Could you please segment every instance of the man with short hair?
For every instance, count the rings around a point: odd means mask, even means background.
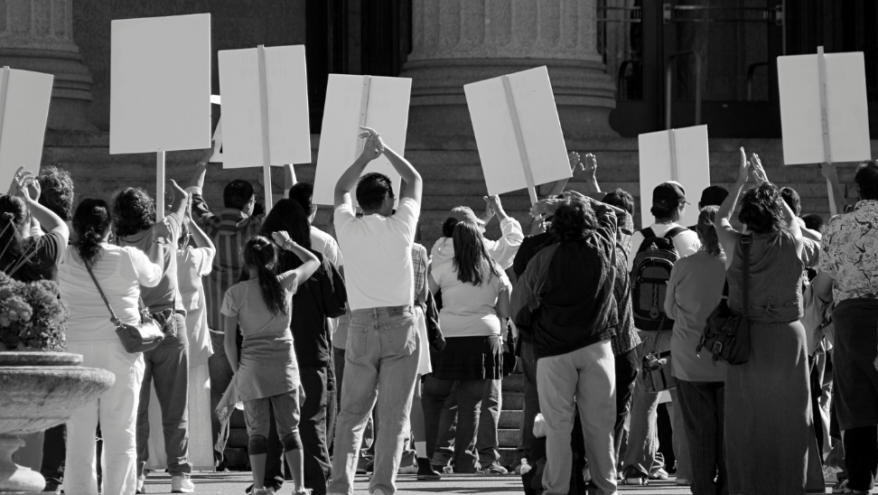
[[[721,186],[711,185],[704,189],[701,196],[701,199],[698,203],[698,207],[699,211],[706,206],[721,206],[730,192]],[[696,226],[690,226],[689,229],[696,232]]]
[[[336,185],[334,222],[340,245],[345,254],[346,285],[351,312],[351,319],[347,343],[341,405],[336,431],[332,476],[327,492],[331,494],[351,495],[363,431],[377,398],[377,413],[380,423],[376,440],[374,470],[369,489],[372,495],[391,495],[396,492],[395,479],[403,449],[419,362],[419,340],[413,312],[414,284],[412,252],[422,195],[422,178],[411,164],[384,144],[376,131],[363,127],[366,140],[362,154],[341,176]],[[394,196],[391,180],[383,174],[371,173],[361,176],[367,165],[383,154],[403,180],[404,191],[394,214]],[[357,200],[364,213],[361,219],[356,215],[350,193],[356,187]]]

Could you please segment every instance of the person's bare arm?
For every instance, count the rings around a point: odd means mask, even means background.
[[[297,179],[294,168],[293,164],[285,164],[284,167],[284,198],[289,198],[289,192],[291,187],[297,183]]]
[[[304,263],[297,268],[285,273],[285,276],[291,272],[295,273],[296,278],[300,283],[310,278],[320,266],[320,261],[314,254],[300,245],[293,241],[285,231],[272,232],[272,237],[275,243],[284,249],[292,252]]]
[[[737,241],[740,234],[731,224],[731,217],[736,207],[739,197],[749,178],[751,168],[746,156],[745,150],[742,146],[739,150],[739,155],[740,161],[737,181],[719,209],[715,217],[714,224],[718,238],[722,247],[726,254],[726,266],[727,270],[731,266]]]
[[[234,373],[236,373],[239,366],[238,351],[236,343],[236,336],[238,320],[237,316],[227,316],[223,315],[224,337],[224,346],[229,363]]]
[[[803,238],[802,231],[797,218],[795,214],[788,204],[784,201],[780,200],[781,205],[784,210],[785,215],[785,219],[788,225],[787,231],[791,234],[795,243],[796,252],[799,257],[801,257],[803,249]]]
[[[173,199],[171,205],[171,212],[176,214],[180,220],[182,219],[186,213],[189,196],[187,192],[183,189],[172,179],[170,179],[171,190],[173,194]]]
[[[346,171],[341,176],[338,180],[334,192],[334,206],[337,207],[343,204],[353,205],[350,195],[367,165],[373,160],[379,157],[385,150],[378,133],[370,129],[364,129],[364,132],[359,136],[366,139],[362,153]]]
[[[497,303],[496,309],[497,315],[502,321],[510,317],[511,313],[510,306],[510,290],[508,287],[499,293]]]
[[[197,248],[206,248],[215,252],[215,247],[212,241],[200,227],[191,216],[191,211],[187,210],[189,214],[190,221],[188,225],[193,240]]]
[[[384,154],[405,183],[405,189],[400,195],[400,199],[408,198],[412,199],[420,205],[422,198],[423,181],[421,176],[413,166],[407,160],[385,145],[384,148]]]
[[[67,225],[58,215],[39,203],[39,197],[41,193],[41,188],[39,183],[31,173],[18,181],[14,180],[16,183],[13,187],[17,192],[15,193],[24,199],[34,220],[37,221],[44,231],[49,232],[54,232],[60,235],[62,239],[61,247],[67,246],[69,238],[69,229]]]

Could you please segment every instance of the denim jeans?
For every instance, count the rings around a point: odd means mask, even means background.
[[[478,425],[477,437],[475,446],[478,453],[480,466],[484,468],[500,460],[498,431],[500,415],[502,408],[502,379],[490,379],[488,380],[479,380],[484,382],[480,404],[480,415],[476,417]]]
[[[301,420],[299,429],[303,446],[305,487],[312,489],[313,495],[324,495],[326,491],[326,485],[330,478],[331,467],[327,444],[327,429],[328,405],[330,401],[335,402],[334,391],[330,392],[327,387],[332,374],[328,367],[309,367],[299,369],[301,382],[305,392],[305,400],[301,408]]]
[[[411,306],[403,307],[375,308],[352,311],[345,353],[345,372],[342,387],[342,396],[336,430],[332,475],[328,488],[328,493],[351,495],[363,432],[376,400],[379,425],[376,441],[374,472],[370,482],[369,492],[379,489],[388,494],[396,493],[395,479],[401,458],[416,380],[419,361],[419,339]]]
[[[477,429],[481,429],[480,417],[483,406],[484,398],[492,387],[492,382],[501,380],[443,380],[427,375],[422,388],[422,397],[431,399],[424,406],[426,428],[428,432],[442,424],[441,417],[444,405],[448,397],[453,396],[455,400],[458,416],[453,445],[453,451],[449,460],[453,460],[455,468],[455,473],[475,473],[477,469],[480,455],[476,453],[477,437]]]
[[[137,415],[137,474],[143,476],[143,469],[149,457],[148,444],[150,427],[148,417],[151,383],[155,382],[156,395],[161,408],[164,438],[169,473],[173,476],[191,473],[191,466],[188,459],[188,420],[189,350],[185,327],[185,317],[181,314],[175,314],[173,319],[176,330],[175,335],[167,335],[158,347],[143,354],[145,362],[145,369],[141,387]]]
[[[526,342],[522,342],[519,360],[524,380],[524,403],[522,420],[520,426],[520,441],[519,450],[522,454],[522,458],[527,458],[531,462],[535,462],[531,454],[531,451],[534,440],[533,427],[536,415],[540,413],[539,400],[536,377],[537,371],[537,361],[535,357],[533,344]]]
[[[660,394],[647,392],[644,387],[642,379],[635,380],[629,423],[629,434],[627,446],[622,466],[623,473],[627,470],[635,470],[644,476],[651,474],[664,467],[662,462],[656,456],[658,449],[657,416]],[[639,331],[643,343],[638,348],[637,359],[642,361],[642,356],[656,349],[660,352],[670,349],[670,343],[671,331]],[[656,338],[660,339],[656,347]]]
[[[432,464],[439,466],[447,466],[454,456],[454,440],[456,435],[457,411],[457,399],[456,382],[452,382],[453,386],[451,390],[447,390],[441,380],[435,378],[431,373],[424,377],[422,385],[421,400],[425,418],[427,452]]]
[[[625,424],[630,414],[633,392],[640,368],[639,353],[636,348],[615,357],[616,387],[616,408],[617,414],[614,432],[615,455],[617,467],[619,466],[622,445],[627,443],[625,436]]]

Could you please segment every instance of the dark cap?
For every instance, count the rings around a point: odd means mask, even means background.
[[[686,203],[685,189],[679,183],[672,181],[668,181],[656,186],[653,192],[653,206],[670,209],[677,208],[682,203]]]
[[[730,193],[724,188],[720,186],[713,185],[708,187],[703,190],[700,201],[700,206],[703,207],[714,205],[720,207]]]

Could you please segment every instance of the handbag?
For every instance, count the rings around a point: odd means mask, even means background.
[[[656,352],[658,346],[659,336],[657,333],[654,337],[655,344],[653,351],[643,356],[642,361],[643,378],[645,383],[646,391],[650,393],[657,393],[677,387],[676,379],[671,372],[671,351]]]
[[[709,316],[696,352],[700,357],[700,351],[705,347],[713,356],[713,361],[721,360],[731,365],[738,365],[748,362],[750,351],[750,331],[748,313],[749,299],[748,288],[749,282],[751,237],[747,235],[740,238],[744,257],[743,262],[743,292],[742,315],[735,314],[728,305],[728,280],[725,285],[722,300]]]
[[[111,316],[110,320],[116,327],[116,333],[120,339],[123,346],[127,352],[132,353],[144,352],[157,348],[165,336],[163,328],[144,308],[142,299],[138,299],[141,316],[141,323],[137,325],[126,324],[117,317],[91,269],[88,265],[84,265],[109,311]]]

